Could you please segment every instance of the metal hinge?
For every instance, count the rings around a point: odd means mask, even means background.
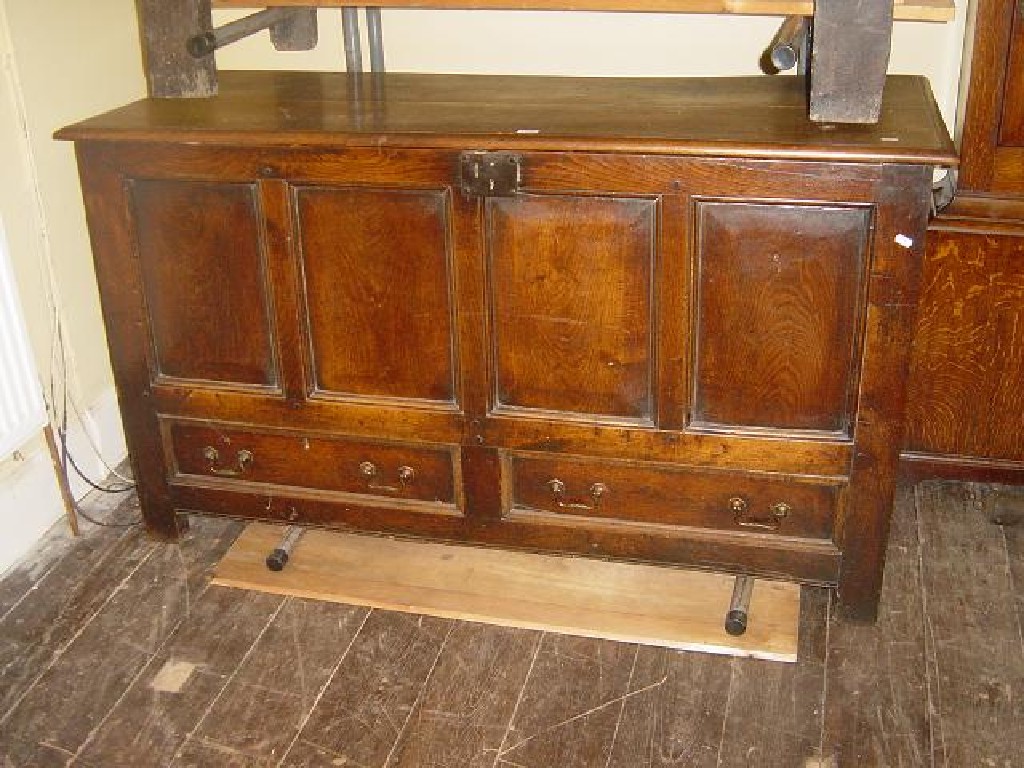
[[[468,197],[481,197],[512,196],[518,193],[520,185],[523,159],[521,155],[508,152],[468,151],[461,153],[459,161],[459,185],[463,194]]]

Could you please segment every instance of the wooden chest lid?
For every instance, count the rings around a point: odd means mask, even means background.
[[[146,99],[60,130],[56,138],[71,140],[164,142],[240,146],[376,146],[469,149],[503,149],[649,153],[700,156],[956,165],[956,153],[924,77],[890,76],[885,87],[881,120],[875,125],[822,125],[807,120],[805,79],[791,76],[716,78],[599,78],[423,74],[349,75],[342,73],[254,71],[220,73],[220,95],[206,99]]]

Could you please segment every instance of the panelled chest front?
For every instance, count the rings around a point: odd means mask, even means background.
[[[902,425],[905,375],[932,165],[953,160],[928,90],[915,77],[890,80],[887,112],[878,126],[822,127],[805,121],[798,81],[596,80],[389,75],[354,89],[344,75],[228,73],[218,98],[196,102],[146,101],[65,130],[78,152],[114,368],[144,512],[151,530],[175,536],[177,511],[195,511],[536,550],[695,566],[837,585],[849,613],[870,618],[876,607]]]

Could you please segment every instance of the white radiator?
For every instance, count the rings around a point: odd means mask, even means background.
[[[18,449],[44,426],[46,419],[39,381],[29,347],[3,226],[0,221],[0,460],[6,459],[10,453]]]

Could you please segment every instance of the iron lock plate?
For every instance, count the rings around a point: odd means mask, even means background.
[[[522,155],[510,152],[465,151],[460,154],[459,163],[459,185],[462,193],[468,197],[502,197],[513,196],[518,193],[521,181],[523,159]]]

